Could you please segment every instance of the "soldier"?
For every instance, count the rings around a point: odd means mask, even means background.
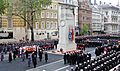
[[[64,58],[63,56],[64,62],[65,65],[67,61],[67,56],[65,52],[64,54]]]
[[[91,60],[91,55],[92,54],[88,53],[88,60]]]
[[[95,52],[96,56],[99,56],[101,53],[99,49],[97,48],[99,47],[96,47]]]
[[[28,59],[28,53],[27,49],[25,53],[26,55],[26,59]]]
[[[73,67],[71,67],[71,71],[74,71]]]
[[[77,64],[75,70],[75,71],[79,71],[79,68]]]
[[[49,53],[45,52],[45,62],[49,61],[48,60],[48,54]]]
[[[69,64],[72,65],[72,54],[70,52],[69,57]]]
[[[81,55],[82,54],[78,54],[77,57],[77,62],[78,66],[80,62],[81,57],[80,59]]]
[[[68,64],[70,60],[69,59],[69,54],[68,52],[66,56],[67,62]]]
[[[39,53],[39,59],[41,63],[42,60],[42,50],[40,49],[38,53]]]

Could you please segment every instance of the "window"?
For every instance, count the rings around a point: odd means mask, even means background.
[[[66,4],[67,2],[67,0],[66,0]]]
[[[106,12],[106,15],[108,15],[108,12]]]
[[[89,20],[89,17],[87,17],[86,20]]]
[[[44,18],[45,15],[43,11],[41,14],[41,18]]]
[[[42,3],[41,7],[43,8],[44,6]]]
[[[53,29],[53,23],[52,21],[50,25],[51,27],[49,28]]]
[[[85,19],[84,15],[83,17],[83,21]]]
[[[41,22],[41,29],[44,29],[45,27],[44,22]]]
[[[38,19],[38,14],[36,12],[36,19]]]
[[[12,29],[13,25],[13,20],[12,19],[8,19],[8,29]]]
[[[55,29],[57,29],[57,22],[55,22],[54,25],[55,25]]]
[[[50,29],[50,25],[48,20],[46,23],[46,29]]]
[[[53,18],[53,14],[51,12],[50,17],[51,18]]]
[[[85,11],[81,11],[84,13],[85,13]]]
[[[72,4],[72,0],[69,0],[69,3]]]
[[[49,5],[47,5],[46,8],[49,9],[52,7]]]
[[[100,27],[99,23],[98,25],[97,23],[97,27]]]
[[[54,18],[57,18],[57,14],[55,12],[54,14]]]
[[[46,18],[49,18],[49,12],[46,13]]]
[[[91,26],[96,27],[96,25],[94,24]]]
[[[57,9],[57,5],[54,5],[54,9],[56,10]]]
[[[52,29],[55,29],[55,23],[52,23]]]
[[[34,28],[39,29],[39,22],[36,22],[36,27]]]

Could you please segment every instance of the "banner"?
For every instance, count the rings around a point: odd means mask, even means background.
[[[72,41],[74,41],[74,31],[72,27]]]
[[[70,41],[74,41],[74,29],[72,27],[72,30],[69,26],[68,37],[68,38]]]
[[[70,35],[72,34],[70,30],[70,26],[69,28],[68,35],[68,39],[71,41],[72,36]]]

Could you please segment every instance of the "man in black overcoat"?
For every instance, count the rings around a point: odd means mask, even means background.
[[[9,52],[9,62],[13,61],[12,60],[12,54],[13,53]]]
[[[45,52],[45,62],[49,61],[48,60],[48,54],[49,53]]]

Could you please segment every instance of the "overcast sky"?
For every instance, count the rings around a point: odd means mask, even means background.
[[[107,4],[112,3],[112,5],[117,5],[118,4],[118,0],[96,0],[99,5],[99,1],[102,1],[102,3],[106,2]],[[93,4],[94,2],[94,0],[90,0],[92,1]],[[119,1],[119,6],[120,4],[120,0]]]

